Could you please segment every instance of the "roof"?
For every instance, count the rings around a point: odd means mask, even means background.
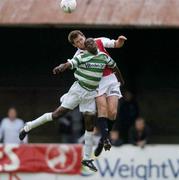
[[[133,25],[136,26],[179,26],[179,0],[77,0],[78,5],[76,11],[70,14],[63,13],[59,6],[59,0],[0,0],[0,24],[51,24],[68,25],[72,24],[85,25],[94,25],[127,26]]]

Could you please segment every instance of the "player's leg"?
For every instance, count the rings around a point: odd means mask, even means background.
[[[94,122],[94,118],[95,118],[94,114],[93,114],[86,112],[85,114],[84,112],[84,117],[85,129],[85,133],[84,137],[85,141],[84,152],[84,158],[82,158],[87,160],[88,158],[88,160],[91,159],[92,150],[93,146],[93,138]]]
[[[109,119],[108,118],[108,108],[106,96],[104,93],[103,95],[96,97],[96,101],[98,114],[98,119],[97,119],[100,129],[102,136],[99,143],[99,147],[95,150],[95,156],[98,156],[98,154],[101,150],[102,151],[104,145],[105,150],[110,150],[111,146],[111,144],[109,140],[109,136],[108,123]]]
[[[100,127],[103,140],[104,138],[105,140],[108,136],[108,123],[107,125],[108,119],[108,109],[106,95],[102,95],[98,97],[96,97],[96,101],[98,114],[97,117],[98,115],[98,123]]]
[[[65,108],[61,106],[57,108],[54,112],[46,113],[36,119],[32,121],[27,122],[21,131],[20,130],[19,136],[20,140],[23,140],[28,133],[33,129],[38,127],[46,123],[59,118],[68,112],[70,109]]]
[[[109,131],[111,131],[113,127],[113,125],[116,119],[118,111],[118,106],[119,100],[122,96],[119,85],[116,81],[116,83],[113,83],[108,89],[107,93],[107,97],[108,113],[108,119],[109,117],[108,125]]]
[[[110,100],[107,98],[111,96],[119,96],[121,95],[119,91],[119,85],[117,80],[114,74],[112,74],[110,75],[102,78],[102,79],[99,86],[98,93],[99,98],[98,96],[96,99],[98,111],[98,113],[100,116],[105,115],[106,118],[107,116],[106,122],[107,120],[108,134],[111,129],[112,129],[113,123],[114,122],[110,120],[114,120],[116,116],[117,110],[117,99],[118,98],[114,97],[114,101],[113,98],[109,98]],[[101,138],[96,149],[95,150],[95,156],[99,156],[101,153],[103,149],[103,142]],[[104,94],[106,95],[104,98]],[[100,96],[101,95],[103,96]],[[115,104],[112,104],[113,103]],[[109,109],[111,110],[108,110]]]
[[[78,90],[78,86],[76,82],[75,82],[70,89],[66,95],[64,97],[61,106],[60,106],[53,112],[43,114],[43,115],[36,119],[32,121],[27,122],[24,127],[20,132],[19,137],[21,140],[24,139],[24,138],[28,132],[35,128],[40,126],[50,121],[57,119],[62,116],[67,112],[70,110],[72,110],[78,105],[80,101],[80,97],[78,93],[77,92],[81,93]]]
[[[93,148],[93,133],[94,127],[95,115],[90,113],[84,113],[85,130],[84,138],[85,142],[84,147],[84,153],[82,163],[83,165],[89,167],[91,170],[96,172],[97,170],[97,169],[93,163],[93,160],[91,159]]]
[[[108,117],[107,104],[106,94],[103,94],[103,95],[96,97],[97,110],[98,112],[97,113],[98,117]]]
[[[93,147],[93,133],[95,121],[96,109],[95,99],[93,98],[87,99],[86,101],[85,97],[81,102],[79,106],[80,112],[82,112],[84,116],[85,129],[85,133],[84,137],[85,141],[84,147],[84,151],[82,163],[85,167],[86,166],[91,169],[91,170],[96,172],[97,170],[97,169],[93,163],[93,159],[91,159]],[[89,97],[91,96],[89,91]]]
[[[99,88],[97,89],[98,93],[96,99],[97,108],[98,114],[98,123],[101,130],[102,137],[99,143],[101,151],[103,140],[105,139],[109,140],[108,138],[109,134],[108,129],[108,120],[109,122],[108,113],[108,108],[107,99],[106,99],[109,87],[110,85],[111,87],[111,77],[113,81],[113,76],[115,76],[114,77],[116,81],[115,75],[114,75],[111,75],[103,77],[102,78],[99,84]]]
[[[115,95],[111,96],[109,96],[107,97],[108,111],[108,117],[110,121],[108,121],[108,124],[109,132],[112,130],[114,122],[115,122],[117,114],[118,108],[119,97]]]

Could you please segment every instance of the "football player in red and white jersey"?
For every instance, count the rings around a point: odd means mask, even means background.
[[[103,76],[100,82],[99,87],[97,90],[98,94],[96,98],[97,109],[98,113],[98,122],[100,126],[102,135],[102,137],[95,151],[95,156],[99,156],[102,151],[103,146],[105,150],[110,150],[111,146],[108,136],[112,128],[114,120],[116,119],[118,103],[119,98],[123,97],[122,96],[120,90],[120,85],[124,85],[124,81],[120,72],[118,68],[116,70],[116,76],[110,67],[109,69],[107,66],[103,72]],[[127,39],[125,36],[119,36],[117,40],[101,37],[103,38],[96,38],[95,40],[99,50],[109,55],[105,48],[118,48],[122,47],[124,43]],[[84,114],[85,126],[85,150],[89,155],[92,151],[92,147],[90,145],[90,141],[92,141],[92,133],[94,126],[94,117],[90,114],[86,113]],[[69,33],[68,39],[71,44],[78,49],[74,56],[84,52],[85,48],[84,47],[84,43],[86,38],[82,32],[78,30],[74,30]]]

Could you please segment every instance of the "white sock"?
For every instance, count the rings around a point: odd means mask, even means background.
[[[93,132],[89,131],[85,131],[84,139],[85,139],[84,151],[84,155],[83,159],[86,160],[90,160],[91,158],[93,147]]]
[[[53,120],[52,117],[52,113],[46,113],[44,114],[38,118],[32,121],[27,122],[24,127],[24,129],[27,133],[28,132],[33,129],[46,123]]]

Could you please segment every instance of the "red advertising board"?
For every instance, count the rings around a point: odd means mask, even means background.
[[[81,169],[82,146],[80,145],[50,144],[42,144],[24,145],[20,145],[11,144],[7,145],[0,145],[0,172],[49,172],[53,173],[72,174],[79,174]]]

